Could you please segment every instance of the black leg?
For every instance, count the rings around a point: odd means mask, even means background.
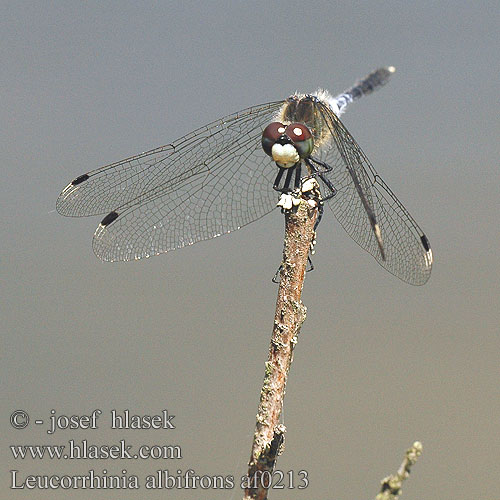
[[[322,219],[324,211],[324,207],[323,200],[321,200],[318,205],[318,215],[314,226],[314,230],[315,232],[319,224]]]
[[[311,256],[308,256],[308,260],[309,268],[306,269],[306,272],[309,272],[314,270],[314,266],[310,257]]]
[[[324,172],[326,173],[329,172],[333,170],[333,167],[332,167],[324,162],[312,157],[309,157],[309,161],[310,160],[316,164],[324,168]]]
[[[301,163],[298,163],[295,168],[295,189],[299,189],[300,188],[301,174]]]
[[[278,173],[276,177],[273,185],[273,189],[277,191],[280,191],[279,184],[284,173],[285,169],[281,167],[277,167],[279,168]]]
[[[279,170],[277,174],[273,185],[273,189],[279,192],[287,194],[291,193],[293,191],[290,187],[292,181],[292,177],[295,170],[295,187],[300,187],[300,178],[301,172],[300,163],[298,163],[294,166],[286,169],[278,166]],[[286,176],[282,187],[279,186],[284,174],[286,170]]]
[[[289,193],[290,191],[290,186],[292,178],[294,168],[296,168],[297,167],[292,167],[290,168],[289,168],[287,173],[283,187],[283,192],[285,193]]]
[[[336,190],[332,183],[323,174],[332,170],[332,167],[323,162],[321,162],[311,157],[305,159],[306,164],[308,165],[314,177],[319,177],[328,188],[330,192],[322,197],[322,201],[326,201],[332,198],[336,194]],[[324,168],[324,172],[320,172],[316,166],[316,164]]]
[[[272,282],[275,283],[279,283],[280,281],[280,280],[279,276],[282,269],[282,265],[280,265],[272,279]]]

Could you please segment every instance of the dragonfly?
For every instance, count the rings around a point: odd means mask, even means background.
[[[93,251],[102,261],[127,261],[146,258],[229,233],[263,217],[276,208],[277,193],[281,193],[280,207],[290,209],[283,197],[296,195],[307,180],[314,178],[321,194],[320,205],[326,204],[349,236],[391,274],[412,285],[424,285],[430,277],[433,259],[429,241],[417,223],[379,175],[339,118],[349,104],[385,85],[394,71],[394,67],[384,67],[374,71],[334,98],[324,89],[310,94],[296,93],[285,99],[250,107],[212,122],[168,144],[78,176],[63,189],[56,202],[56,210],[64,216],[75,217],[104,215],[93,236]]]

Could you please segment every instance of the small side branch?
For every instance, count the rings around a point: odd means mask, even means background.
[[[402,491],[402,482],[409,477],[411,467],[415,464],[423,449],[422,444],[418,441],[413,443],[412,447],[407,450],[405,458],[403,461],[396,474],[387,477],[382,480],[380,493],[376,496],[376,500],[397,500]]]
[[[277,458],[281,451],[286,427],[279,422],[283,406],[287,378],[293,358],[293,353],[301,326],[306,316],[306,308],[300,301],[309,253],[314,236],[314,226],[318,212],[317,207],[312,207],[306,200],[301,200],[298,206],[285,214],[285,236],[283,258],[274,324],[258,412],[248,472],[248,486],[245,490],[245,500],[254,499],[263,500],[267,498],[267,492]]]

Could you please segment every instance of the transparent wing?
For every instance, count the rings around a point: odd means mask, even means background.
[[[101,168],[78,177],[63,190],[56,203],[57,212],[67,216],[84,216],[108,213],[96,230],[93,242],[94,251],[99,258],[109,261],[138,259],[165,252],[224,234],[237,229],[269,213],[276,206],[276,193],[272,187],[276,171],[273,163],[263,151],[261,145],[261,133],[284,102],[280,101],[249,108],[216,121],[181,138],[171,144]]]
[[[405,282],[415,285],[423,285],[429,279],[432,265],[432,252],[426,236],[406,209],[376,172],[359,146],[335,114],[322,101],[317,101],[316,106],[331,134],[331,140],[313,155],[334,168],[330,172],[323,174],[333,185],[337,192],[329,202],[329,206],[342,226],[353,239],[357,243],[377,260],[381,266]],[[384,254],[381,253],[374,229],[367,213],[371,211],[380,230]],[[320,181],[323,193],[328,192],[328,188]]]

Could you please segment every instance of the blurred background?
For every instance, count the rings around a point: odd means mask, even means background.
[[[403,499],[498,499],[500,398],[499,201],[499,14],[497,2],[436,1],[402,2],[237,2],[2,2],[0,100],[2,168],[0,225],[2,334],[1,499],[56,499],[241,498],[241,490],[145,490],[144,477],[159,470],[194,470],[197,475],[233,475],[236,479],[246,472],[273,319],[277,287],[270,281],[281,259],[284,220],[279,210],[233,234],[140,262],[105,264],[94,258],[91,237],[101,217],[66,219],[55,213],[55,200],[64,186],[83,172],[167,143],[204,124],[248,106],[284,98],[296,90],[312,91],[322,86],[337,94],[378,66],[393,65],[398,69],[387,87],[349,107],[342,119],[381,175],[428,235],[436,261],[430,281],[423,287],[408,286],[383,270],[345,234],[328,209],[319,230],[314,272],[307,275],[303,297],[308,313],[295,354],[285,399],[286,448],[276,467],[284,472],[308,470],[309,488],[274,490],[269,498],[374,498],[384,475],[395,472],[412,441],[421,439],[425,450],[403,490]],[[66,444],[70,438],[96,444],[170,444],[182,447],[182,460],[13,460],[8,444]],[[138,475],[141,490],[10,490],[10,470],[19,470],[19,481],[29,475],[85,475],[90,471]],[[176,430],[110,430],[109,411],[128,409],[134,414],[155,414],[166,408],[175,418]],[[98,430],[61,430],[50,436],[33,420],[48,420],[52,408],[60,415],[87,415],[97,408],[103,410]],[[27,430],[13,430],[8,417],[15,409],[26,409],[32,421]]]

